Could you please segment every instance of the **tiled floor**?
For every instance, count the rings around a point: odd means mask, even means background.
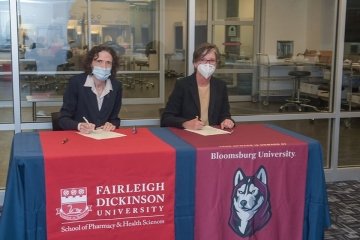
[[[328,184],[328,198],[330,206],[331,218],[332,224],[330,229],[325,232],[325,240],[360,240],[360,181],[347,181],[345,182],[337,182]]]

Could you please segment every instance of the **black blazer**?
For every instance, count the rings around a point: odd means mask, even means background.
[[[193,119],[197,116],[201,118],[200,102],[195,73],[191,75],[176,81],[174,89],[169,98],[161,117],[161,127],[172,127],[183,128],[183,122]],[[210,93],[209,112],[208,117],[209,121],[209,125],[220,125],[223,120],[228,119],[232,120],[231,117],[227,91],[226,83],[213,77],[210,80]]]
[[[120,82],[116,80],[111,80],[113,90],[108,93],[104,98],[101,110],[99,112],[96,95],[92,91],[90,87],[84,87],[85,81],[86,83],[87,74],[83,73],[72,77],[70,80],[63,97],[63,105],[60,111],[59,124],[63,130],[76,130],[79,122],[84,122],[83,116],[90,122],[95,124],[98,127],[103,125],[107,122],[110,122],[118,128],[120,124],[119,114],[122,102],[122,86]]]

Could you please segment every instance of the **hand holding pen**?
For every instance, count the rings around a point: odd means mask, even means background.
[[[187,121],[183,123],[183,127],[186,129],[197,130],[202,129],[204,126],[205,125],[203,121],[200,120],[198,116],[194,117],[196,118]]]
[[[95,124],[91,123],[84,117],[83,118],[85,122],[83,122],[79,123],[78,129],[80,132],[88,134],[95,130]]]

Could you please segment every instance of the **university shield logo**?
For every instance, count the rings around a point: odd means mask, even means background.
[[[57,215],[60,215],[60,217],[66,220],[78,220],[84,218],[91,210],[91,206],[87,205],[87,188],[85,187],[82,187],[78,188],[70,188],[62,189],[60,190],[61,204],[61,208],[57,208]]]
[[[264,167],[262,165],[253,176],[246,176],[241,169],[237,170],[234,177],[234,185],[231,200],[231,210],[229,224],[233,231],[238,235],[242,237],[249,237],[253,235],[267,224],[271,217],[270,193],[269,192],[267,180],[267,174]]]

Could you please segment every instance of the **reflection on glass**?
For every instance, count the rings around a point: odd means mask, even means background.
[[[238,24],[212,25],[212,31],[213,41],[218,47],[221,55],[216,74],[216,76],[227,82],[229,98],[230,102],[237,101],[249,101],[254,91],[254,70],[252,62],[254,48],[253,35],[253,26],[249,26],[243,25],[239,22]]]
[[[10,157],[11,145],[14,133],[11,131],[1,131],[0,138],[0,185],[0,189],[5,188],[6,184],[8,166]]]
[[[185,75],[186,71],[186,52],[187,46],[186,42],[187,36],[187,28],[186,30],[187,22],[187,0],[170,0],[166,1],[165,8],[163,13],[166,21],[166,25],[164,29],[165,40],[163,44],[165,52],[164,51],[165,69],[165,92],[164,94],[166,103],[169,94],[172,90],[176,79]],[[200,25],[198,26],[203,26],[203,20],[206,20],[206,17],[203,17],[203,12],[206,8],[206,0],[200,0],[196,2],[197,6],[201,5],[201,7],[196,7],[196,18],[199,19]],[[198,11],[202,11],[200,15],[198,15]]]
[[[360,62],[353,62],[352,60],[346,59],[345,59],[343,63],[343,67],[342,88],[342,110],[349,111],[359,111],[360,109]]]
[[[0,110],[2,114],[0,116],[0,123],[9,123],[13,122],[13,111],[12,78],[11,44],[10,25],[9,1],[0,1],[0,56]],[[22,51],[20,48],[20,55]]]
[[[22,121],[50,121],[49,117],[52,110],[60,108],[62,101],[61,97],[66,86],[68,79],[73,75],[83,71],[83,64],[86,53],[91,47],[101,44],[105,44],[113,48],[120,58],[119,75],[118,79],[124,83],[124,98],[159,98],[161,86],[160,73],[156,73],[160,68],[159,61],[161,53],[158,28],[159,22],[159,1],[149,1],[145,3],[121,1],[89,1],[75,0],[39,2],[20,0],[19,9],[21,20],[18,28],[20,45],[24,52],[20,57],[20,74],[22,107]],[[176,19],[183,22],[183,17]],[[152,71],[151,75],[146,73]],[[178,71],[183,72],[184,68]]]
[[[90,45],[105,44],[114,48],[118,54],[121,60],[121,69],[127,71],[136,71],[159,70],[158,64],[159,52],[158,37],[156,33],[157,14],[156,1],[148,1],[143,4],[138,3],[101,1],[91,2],[92,23],[91,28],[92,41]]]
[[[254,0],[228,0],[225,5],[223,0],[215,0],[213,4],[214,14],[214,20],[235,19],[242,21],[254,21],[254,9],[255,5]]]
[[[88,25],[87,24],[87,6],[85,1],[72,1],[59,2],[47,1],[49,2],[38,2],[20,1],[19,7],[22,20],[19,26],[19,40],[25,51],[22,63],[23,71],[53,72],[58,71],[66,71],[81,70],[82,58],[88,45],[87,34]],[[56,14],[53,13],[55,8]]]
[[[91,8],[91,18],[89,23],[87,2],[79,0],[75,1],[68,1],[58,2],[43,2],[39,3],[26,1],[20,1],[20,12],[22,21],[19,27],[19,34],[22,47],[26,50],[24,59],[31,60],[36,64],[36,68],[31,68],[31,70],[43,71],[59,71],[82,70],[82,58],[89,47],[100,44],[107,44],[113,47],[124,59],[124,70],[135,70],[134,59],[139,58],[147,59],[153,54],[158,54],[158,45],[153,43],[159,38],[156,34],[157,12],[157,1],[148,1],[145,4],[124,2],[94,1],[89,3]],[[56,14],[53,13],[56,8]],[[149,70],[144,68],[140,70]]]
[[[222,61],[226,63],[251,63],[253,55],[253,26],[223,25],[215,25],[213,28],[213,35],[214,43],[218,46],[223,58]]]
[[[360,111],[360,30],[358,22],[359,18],[360,11],[359,6],[359,2],[355,0],[348,0],[346,8],[346,17],[344,49],[343,75],[342,82],[342,111]]]
[[[76,1],[69,0],[60,2],[56,1],[44,1],[40,2],[28,1],[19,1],[19,12],[21,19],[18,27],[19,39],[19,43],[24,52],[20,57],[20,90],[22,103],[21,107],[22,115],[22,121],[50,121],[50,113],[53,111],[58,111],[62,103],[62,95],[69,77],[73,74],[67,74],[68,71],[78,71],[82,70],[82,66],[83,58],[86,52],[88,44],[87,6],[85,1],[80,0]]]
[[[345,118],[341,120],[340,132],[339,143],[338,165],[341,167],[360,166],[360,151],[358,137],[360,134],[360,118]]]
[[[62,102],[62,97],[69,78],[73,75],[71,74],[50,74],[52,75],[44,74],[24,74],[20,75],[21,89],[21,99],[23,103],[22,110],[22,121],[26,122],[35,121],[49,121],[51,112],[58,112]]]
[[[125,98],[155,98],[159,96],[159,88],[154,86],[159,86],[159,79],[158,74],[146,73],[138,74],[140,73],[136,73],[132,74],[119,74],[118,79],[122,82],[124,91],[123,96]]]
[[[228,94],[231,101],[232,97],[232,96],[251,95],[251,91],[252,91],[251,87],[252,83],[252,74],[250,73],[224,73],[220,74],[215,72],[214,76],[226,82],[228,90]],[[235,114],[242,114],[240,113],[232,113]]]

